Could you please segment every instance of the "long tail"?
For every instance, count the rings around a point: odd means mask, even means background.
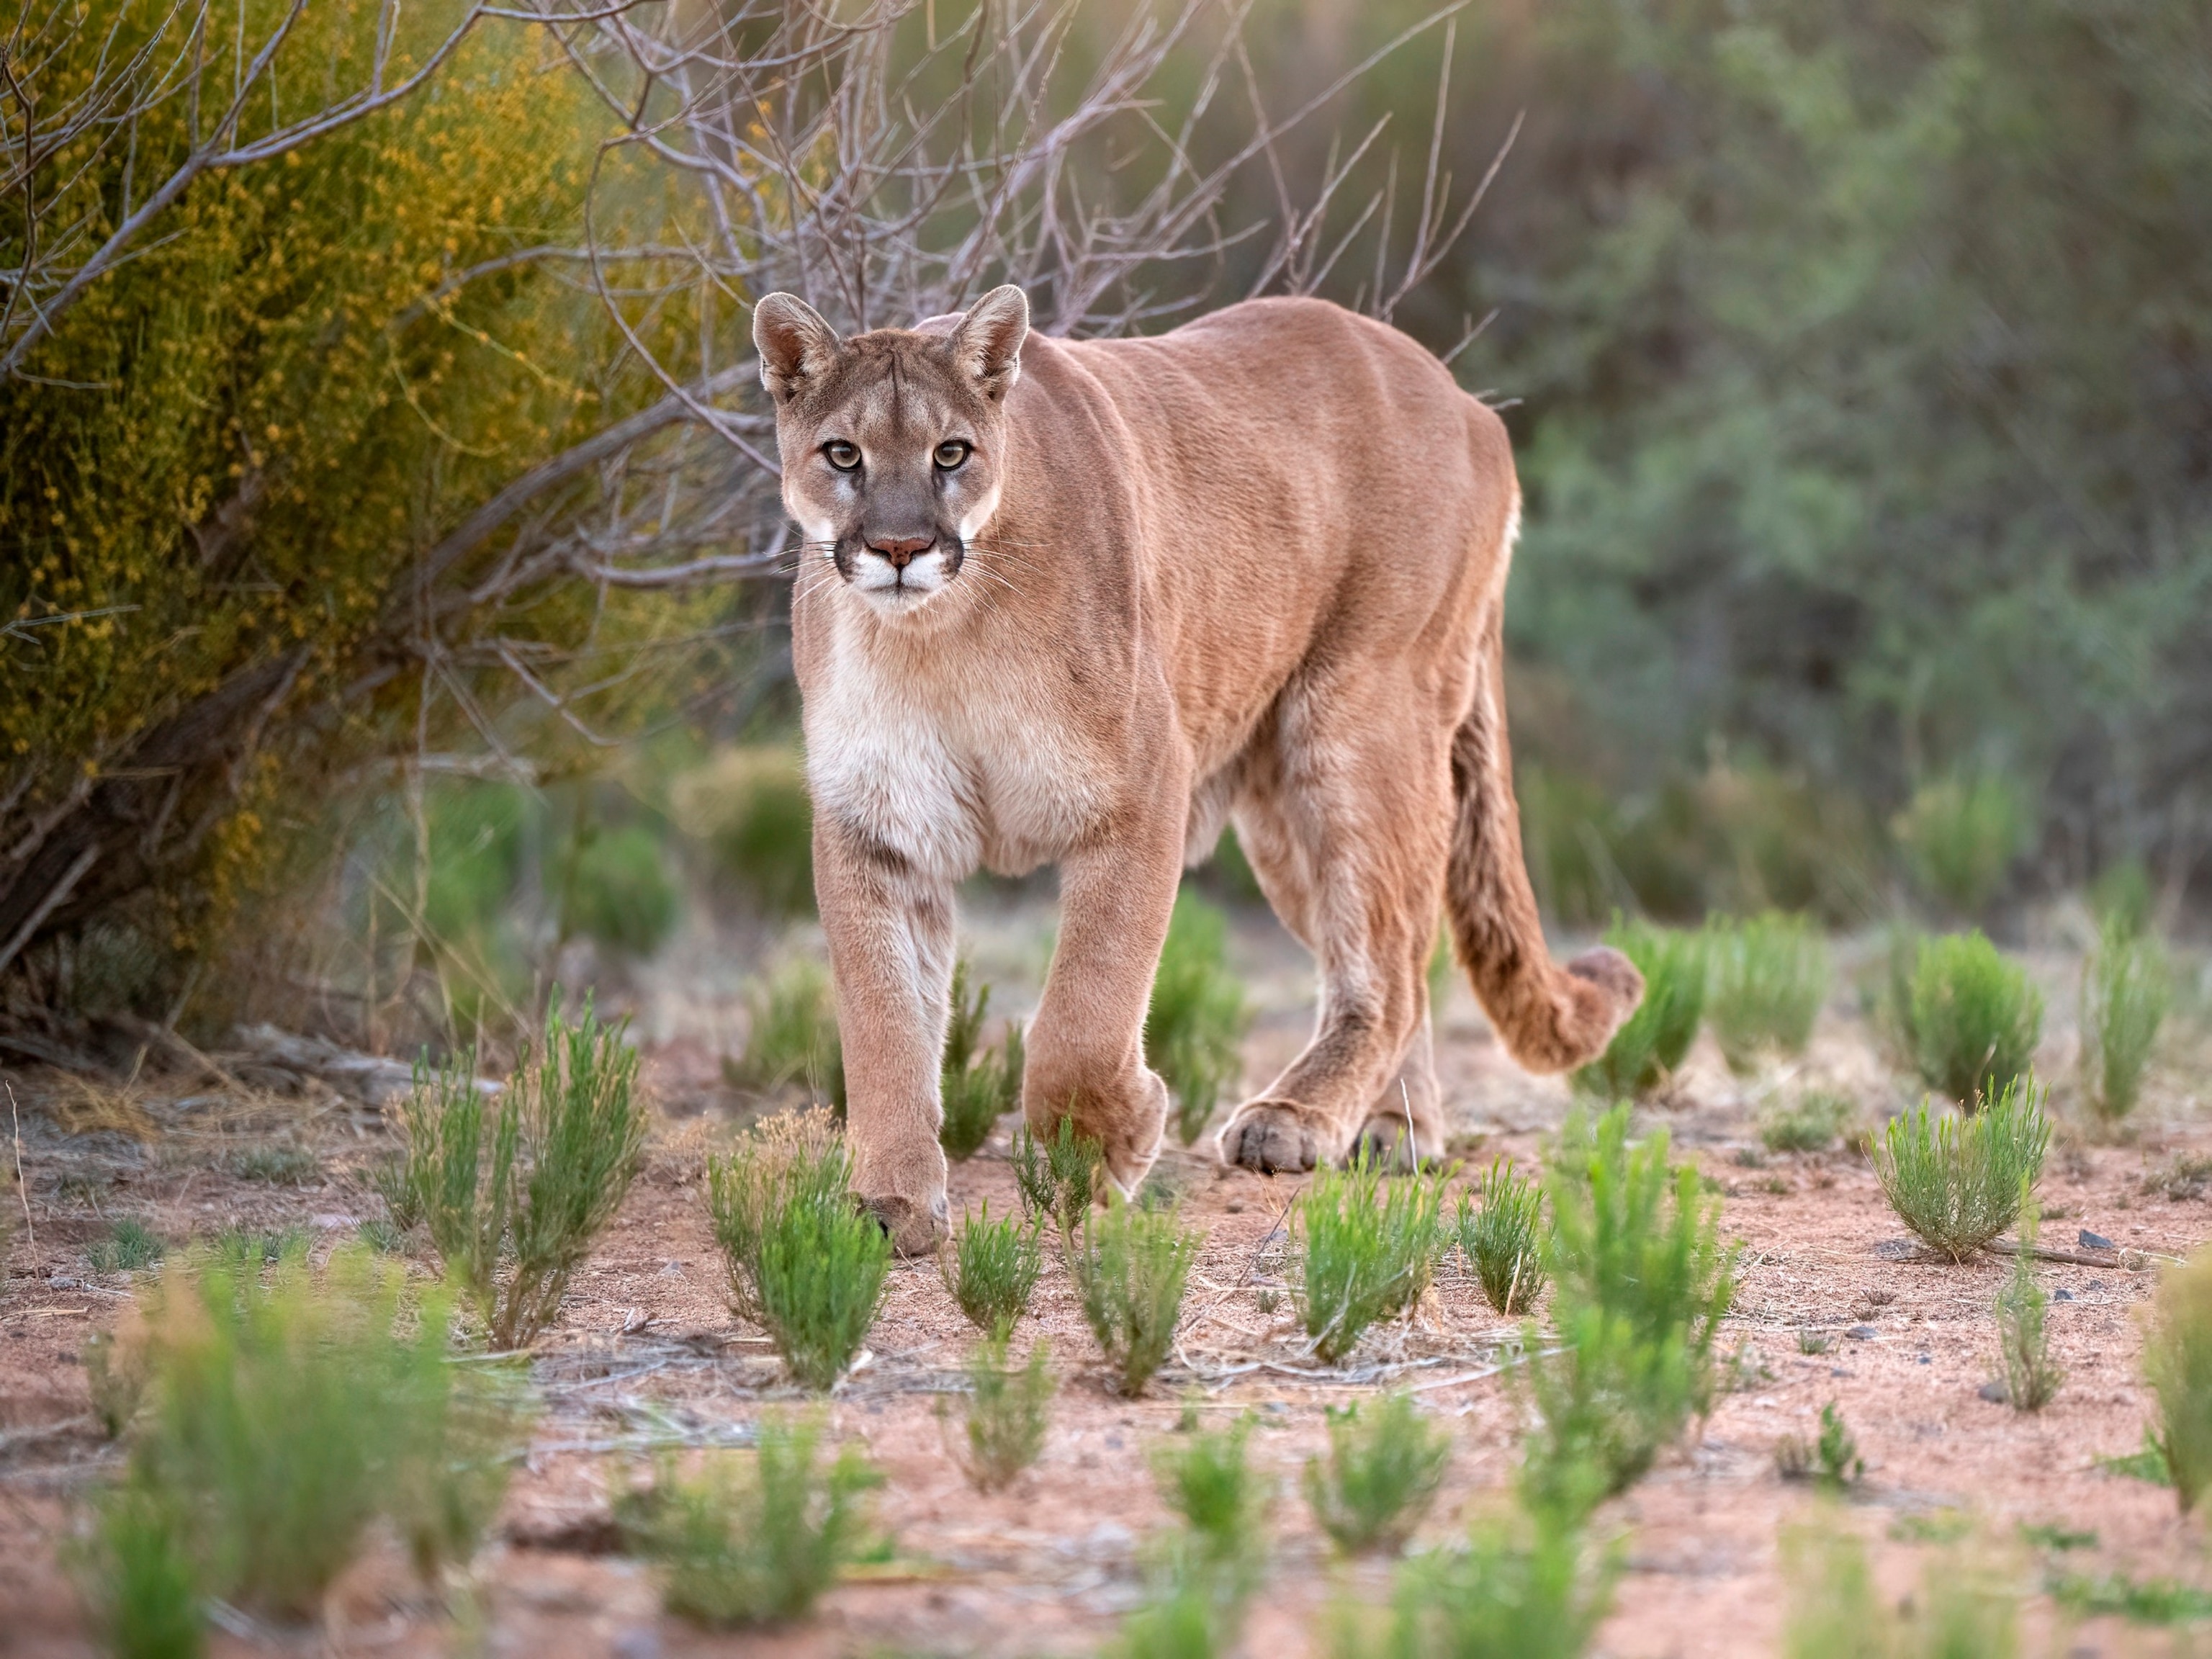
[[[1455,818],[1447,876],[1446,908],[1456,954],[1487,1014],[1514,1060],[1531,1072],[1553,1073],[1584,1064],[1601,1054],[1615,1030],[1636,1009],[1644,992],[1643,976],[1623,954],[1603,946],[1583,952],[1562,967],[1552,962],[1524,864],[1504,704],[1501,569],[1483,631],[1481,665],[1471,708],[1455,732],[1451,757]]]

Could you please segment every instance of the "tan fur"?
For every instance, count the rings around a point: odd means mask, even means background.
[[[809,539],[793,608],[815,819],[817,889],[838,990],[857,1188],[908,1251],[932,1248],[945,1227],[938,1077],[954,940],[953,886],[979,865],[1009,874],[1057,862],[1064,908],[1057,947],[1029,1041],[1024,1114],[1048,1133],[1065,1113],[1103,1145],[1113,1179],[1133,1188],[1157,1154],[1168,1097],[1141,1058],[1143,1015],[1181,870],[1232,821],[1270,903],[1319,961],[1320,1014],[1308,1048],[1222,1130],[1223,1155],[1256,1170],[1299,1170],[1345,1157],[1361,1137],[1421,1157],[1441,1149],[1424,969],[1440,907],[1477,992],[1510,1052],[1532,1070],[1560,1070],[1595,1057],[1642,994],[1635,969],[1611,951],[1552,963],[1523,867],[1503,713],[1500,618],[1519,495],[1503,425],[1418,344],[1387,326],[1314,300],[1250,301],[1152,339],[1079,343],[1030,336],[1018,290],[997,289],[963,317],[842,340],[789,295],[762,301],[755,330],[778,413],[786,503]],[[932,459],[947,438],[973,447],[950,471]]]

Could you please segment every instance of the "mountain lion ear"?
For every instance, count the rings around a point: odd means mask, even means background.
[[[789,293],[775,292],[761,298],[755,308],[753,338],[760,357],[763,382],[775,400],[781,404],[797,393],[809,379],[820,374],[835,361],[839,344],[838,337],[823,318],[804,301]]]
[[[1011,283],[994,289],[974,305],[951,335],[947,344],[955,363],[975,378],[985,398],[995,402],[1003,398],[1019,377],[1019,352],[1029,329],[1029,308],[1024,293]]]

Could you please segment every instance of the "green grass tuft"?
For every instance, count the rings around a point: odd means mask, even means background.
[[[1003,1340],[1026,1310],[1043,1263],[1038,1227],[1034,1222],[1025,1225],[1012,1215],[992,1220],[987,1199],[978,1215],[964,1218],[951,1243],[951,1268],[945,1268],[945,1254],[939,1255],[939,1264],[949,1290],[969,1320],[988,1336]]]
[[[1480,1184],[1479,1208],[1470,1194],[1461,1194],[1456,1227],[1459,1241],[1490,1305],[1503,1316],[1527,1313],[1541,1294],[1547,1284],[1541,1186],[1534,1178],[1517,1176],[1508,1159],[1496,1158]]]
[[[274,1185],[304,1185],[320,1177],[321,1162],[307,1149],[288,1146],[264,1146],[248,1149],[237,1154],[231,1161],[231,1172],[240,1179]]]
[[[1115,1194],[1103,1212],[1085,1213],[1080,1237],[1070,1238],[1069,1262],[1085,1316],[1114,1371],[1119,1392],[1132,1398],[1140,1394],[1170,1351],[1189,1272],[1204,1242],[1201,1232],[1184,1227],[1173,1210],[1154,1210],[1127,1202]]]
[[[1036,1461],[1042,1450],[1048,1426],[1050,1404],[1056,1386],[1049,1369],[1049,1346],[1042,1340],[1033,1345],[1026,1364],[1017,1368],[1009,1362],[1009,1341],[1004,1334],[988,1336],[973,1352],[966,1367],[969,1387],[963,1409],[963,1443],[954,1455],[976,1491],[987,1493],[1004,1488]]]
[[[2079,1619],[2115,1615],[2131,1624],[2159,1628],[2212,1619],[2212,1591],[2170,1579],[2136,1580],[2122,1572],[2095,1577],[2055,1571],[2045,1578],[2045,1589],[2061,1607]]]
[[[1076,1230],[1092,1205],[1103,1165],[1103,1152],[1096,1141],[1078,1133],[1072,1116],[1061,1117],[1051,1139],[1039,1139],[1024,1124],[1013,1136],[1012,1161],[1019,1197],[1025,1214],[1034,1222],[1049,1218],[1067,1237]]]
[[[2013,1224],[2042,1166],[2051,1126],[2040,1109],[2041,1094],[2026,1079],[2016,1079],[1982,1111],[1970,1117],[1939,1114],[1928,1103],[1891,1121],[1872,1153],[1877,1176],[1894,1211],[1912,1232],[1932,1248],[1963,1263]]]
[[[1786,1437],[1776,1449],[1778,1470],[1785,1480],[1809,1480],[1828,1492],[1837,1492],[1863,1479],[1865,1464],[1834,1401],[1831,1400],[1821,1409],[1819,1434],[1811,1446],[1795,1437]]]
[[[1824,1151],[1832,1146],[1856,1115],[1856,1108],[1848,1097],[1832,1091],[1808,1091],[1786,1103],[1778,1103],[1763,1109],[1759,1115],[1759,1135],[1766,1150],[1776,1152],[1803,1152]]]
[[[771,1095],[795,1085],[803,1088],[811,1101],[826,1103],[842,1110],[846,1102],[843,1062],[833,987],[828,969],[810,957],[793,957],[764,979],[750,981],[744,995],[750,1016],[746,1044],[741,1057],[723,1061],[724,1079],[737,1088]]]
[[[1303,1324],[1318,1358],[1333,1364],[1352,1351],[1370,1324],[1403,1313],[1426,1291],[1445,1238],[1441,1230],[1442,1175],[1386,1179],[1378,1163],[1363,1149],[1347,1169],[1317,1169],[1298,1203],[1291,1223],[1297,1255],[1296,1298]]]
[[[1999,1337],[2001,1380],[2008,1401],[2018,1411],[2035,1413],[2051,1402],[2063,1385],[2066,1374],[2051,1356],[2047,1323],[2048,1295],[2036,1281],[2032,1266],[2039,1217],[2033,1200],[2023,1199],[2018,1231],[2021,1249],[2013,1258],[2013,1270],[1996,1299],[1995,1311]]]
[[[1604,941],[1627,955],[1644,976],[1644,1001],[1615,1034],[1601,1058],[1574,1073],[1578,1090],[1607,1101],[1648,1096],[1663,1085],[1686,1056],[1703,1018],[1707,995],[1708,942],[1705,934],[1662,927],[1641,921],[1623,921],[1617,916]]]
[[[951,987],[951,1013],[941,1070],[942,1122],[939,1139],[950,1158],[963,1162],[982,1146],[1000,1117],[1019,1104],[1024,1057],[1022,1028],[1010,1021],[997,1050],[978,1049],[991,992],[989,984],[975,986],[971,1001],[969,965],[964,958],[957,963]]]
[[[1227,920],[1222,911],[1186,891],[1176,901],[1153,986],[1145,1027],[1146,1060],[1165,1081],[1173,1097],[1175,1129],[1185,1146],[1194,1143],[1214,1112],[1224,1088],[1235,1083],[1242,1068],[1241,1044],[1250,1018],[1241,984],[1227,963]]]
[[[313,1242],[307,1228],[296,1226],[257,1231],[231,1228],[218,1234],[210,1247],[214,1259],[235,1271],[256,1272],[289,1259],[306,1259]]]
[[[1339,1659],[1364,1659],[1370,1651],[1382,1659],[1576,1659],[1588,1651],[1610,1605],[1618,1561],[1587,1550],[1577,1529],[1541,1516],[1533,1526],[1486,1525],[1475,1529],[1465,1551],[1437,1551],[1415,1557],[1401,1567],[1389,1613],[1377,1642],[1347,1625],[1334,1644]]]
[[[1893,1610],[1875,1583],[1863,1540],[1827,1521],[1820,1526],[1784,1534],[1784,1550],[1790,1591],[1782,1652],[1787,1659],[2009,1659],[2019,1651],[2017,1599],[2008,1586],[1948,1551],[1929,1559],[1920,1594]]]
[[[1348,1554],[1399,1551],[1432,1505],[1451,1459],[1452,1445],[1449,1431],[1425,1422],[1410,1394],[1396,1393],[1328,1413],[1328,1456],[1308,1461],[1304,1480],[1306,1493],[1317,1522],[1340,1550]]]
[[[634,1097],[638,1056],[624,1039],[625,1022],[602,1027],[587,997],[580,1021],[568,1024],[556,1004],[549,1011],[542,1046],[526,1043],[511,1077],[495,1103],[477,1085],[473,1055],[419,1081],[404,1111],[409,1176],[440,1256],[482,1316],[496,1350],[526,1347],[553,1322],[570,1276],[618,1208],[642,1161],[647,1114]]]
[[[652,1487],[627,1492],[617,1505],[617,1518],[634,1549],[659,1570],[667,1611],[710,1627],[756,1627],[803,1619],[848,1565],[870,1553],[866,1494],[884,1482],[849,1445],[823,1468],[817,1462],[818,1425],[762,1423],[752,1458],[719,1455],[698,1480],[681,1479],[672,1458],[662,1461]]]
[[[1948,777],[1921,785],[1893,826],[1917,886],[1924,895],[1963,917],[1979,915],[1993,898],[2028,834],[2028,810],[2015,786],[2000,775],[1984,774],[1972,777]]]
[[[704,843],[720,872],[734,879],[763,916],[775,920],[811,913],[815,904],[811,860],[811,811],[801,758],[794,749],[777,745],[731,750],[676,781],[672,794],[675,816],[686,834]]]
[[[2021,968],[2008,962],[1980,932],[1926,940],[1918,948],[1911,975],[1911,1028],[1917,1070],[1927,1085],[1970,1109],[2029,1072],[2043,1022],[2044,1001]]]
[[[2145,1373],[2157,1399],[2160,1423],[2146,1441],[2160,1453],[2183,1513],[2192,1510],[2212,1480],[2212,1249],[2200,1249],[2184,1265],[2164,1272],[2153,1302],[2144,1357]]]
[[[1262,1555],[1269,1496],[1266,1481],[1249,1467],[1245,1452],[1255,1419],[1246,1414],[1224,1431],[1194,1431],[1180,1443],[1164,1444],[1153,1457],[1154,1472],[1164,1501],[1182,1520],[1200,1554],[1212,1565],[1231,1565],[1255,1562]]]
[[[106,1237],[94,1241],[87,1249],[87,1259],[93,1270],[100,1273],[135,1272],[162,1261],[166,1249],[165,1243],[138,1220],[126,1217],[112,1223]]]
[[[72,1564],[87,1588],[109,1651],[118,1659],[197,1659],[205,1650],[205,1608],[194,1563],[184,1543],[182,1518],[173,1506],[143,1489],[127,1486],[105,1495],[95,1505],[93,1535]]]
[[[1710,976],[1705,1016],[1730,1069],[1747,1075],[1769,1056],[1800,1054],[1805,1048],[1828,988],[1830,967],[1826,940],[1811,919],[1770,911],[1738,921],[1717,920],[1709,925]]]
[[[2164,952],[2155,938],[2109,921],[2101,931],[2099,945],[2083,966],[2080,1000],[2082,1075],[2087,1096],[2098,1113],[2107,1120],[2118,1120],[2132,1111],[2139,1100],[2142,1079],[2172,1001],[2172,977]]]
[[[586,823],[570,839],[560,877],[559,909],[563,933],[587,938],[611,951],[637,957],[651,956],[672,934],[680,916],[680,892],[670,869],[660,835],[646,823],[632,823],[607,829]]]

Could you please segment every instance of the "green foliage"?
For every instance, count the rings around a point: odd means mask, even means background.
[[[1960,916],[1981,915],[1997,891],[2014,858],[2023,849],[2029,830],[2028,810],[2017,788],[2002,775],[1984,774],[1971,777],[1948,777],[1921,785],[1892,827],[1921,892]]]
[[[2135,1453],[2113,1455],[2099,1455],[2093,1460],[2097,1467],[2106,1473],[2171,1489],[2175,1484],[2165,1447],[2158,1432],[2146,1425],[2141,1447]]]
[[[570,1025],[556,1004],[548,1012],[542,1045],[525,1043],[511,1078],[493,1104],[477,1084],[473,1052],[455,1066],[419,1078],[404,1110],[408,1174],[441,1260],[475,1306],[498,1351],[526,1347],[553,1321],[570,1276],[619,1207],[642,1161],[647,1113],[634,1096],[638,1055],[624,1039],[626,1022],[602,1027],[587,997],[580,1021]]]
[[[1972,1116],[1938,1115],[1929,1102],[1890,1121],[1872,1154],[1875,1170],[1893,1208],[1911,1231],[1931,1248],[1962,1263],[2014,1223],[2041,1170],[2051,1126],[2040,1109],[2042,1096],[2027,1079],[2014,1079],[1983,1111]]]
[[[1820,1528],[1784,1534],[1784,1557],[1790,1592],[1783,1650],[1785,1659],[2008,1659],[2019,1650],[2019,1611],[2015,1596],[2002,1583],[1946,1552],[1928,1561],[1920,1595],[1893,1611],[1873,1580],[1863,1540],[1838,1527],[1825,1522]]]
[[[492,1369],[448,1363],[446,1306],[434,1297],[417,1310],[402,1309],[400,1272],[377,1267],[363,1251],[340,1250],[317,1280],[296,1257],[280,1263],[271,1285],[211,1261],[179,1276],[149,1303],[146,1411],[132,1432],[127,1503],[144,1502],[176,1521],[175,1538],[202,1592],[288,1618],[310,1615],[374,1519],[388,1519],[424,1571],[469,1557],[505,1486],[507,1452],[520,1439],[525,1415],[514,1384]]]
[[[680,897],[658,833],[642,823],[612,827],[582,826],[568,853],[561,895],[562,923],[564,933],[584,936],[609,949],[636,957],[648,956],[666,940],[678,920]]]
[[[1766,1055],[1802,1053],[1827,990],[1830,966],[1825,938],[1808,919],[1769,911],[1736,922],[1717,920],[1709,926],[1711,980],[1705,1015],[1732,1071],[1748,1074]]]
[[[94,1242],[87,1249],[88,1262],[94,1271],[101,1273],[133,1272],[161,1261],[167,1249],[162,1240],[136,1218],[124,1218],[112,1224],[106,1237]]]
[[[1026,1364],[1018,1368],[1010,1364],[1008,1338],[1001,1332],[986,1337],[973,1352],[966,1367],[969,1389],[963,1408],[963,1443],[954,1455],[978,1492],[989,1492],[1006,1487],[1041,1454],[1048,1431],[1049,1407],[1056,1386],[1049,1369],[1050,1348],[1043,1340],[1033,1344]]]
[[[1644,975],[1645,988],[1643,1003],[1615,1034],[1603,1056],[1575,1073],[1576,1087],[1608,1102],[1648,1095],[1662,1085],[1686,1055],[1704,1015],[1707,988],[1707,938],[1700,933],[1624,921],[1616,916],[1604,942],[1623,951]]]
[[[826,1101],[842,1112],[845,1100],[843,1060],[832,984],[827,968],[810,957],[791,957],[763,980],[752,981],[744,993],[750,1018],[745,1048],[740,1059],[724,1061],[725,1077],[736,1086],[765,1093],[801,1084],[811,1099]]]
[[[1418,1555],[1400,1568],[1390,1613],[1376,1641],[1350,1624],[1340,1632],[1334,1649],[1340,1659],[1577,1659],[1587,1651],[1609,1607],[1618,1565],[1610,1558],[1593,1556],[1573,1528],[1541,1516],[1531,1526],[1492,1523],[1476,1528],[1464,1551],[1437,1551]]]
[[[1189,1272],[1204,1242],[1200,1231],[1183,1227],[1173,1210],[1155,1210],[1125,1201],[1113,1193],[1103,1212],[1085,1212],[1080,1237],[1070,1237],[1069,1263],[1086,1321],[1114,1371],[1115,1385],[1125,1396],[1138,1396],[1165,1359],[1171,1347]]]
[[[1002,1341],[1026,1310],[1043,1263],[1037,1221],[1024,1224],[1011,1215],[993,1222],[986,1199],[978,1215],[964,1218],[951,1243],[953,1267],[945,1271],[943,1254],[939,1260],[949,1289],[969,1321],[988,1336]]]
[[[1916,1045],[1916,1061],[1923,1080],[1970,1109],[1987,1095],[2028,1073],[2041,1030],[2044,1000],[2021,968],[2009,962],[1978,931],[1924,941],[1917,951],[1911,978],[1911,1027]]]
[[[1759,1133],[1763,1145],[1771,1152],[1797,1152],[1824,1151],[1832,1146],[1856,1115],[1856,1107],[1848,1097],[1832,1091],[1808,1091],[1785,1103],[1772,1103],[1759,1113]]]
[[[1441,1228],[1443,1175],[1385,1179],[1379,1163],[1363,1148],[1345,1169],[1318,1168],[1299,1200],[1292,1224],[1297,1255],[1297,1299],[1300,1317],[1317,1357],[1332,1364],[1351,1352],[1370,1323],[1403,1313],[1425,1291],[1445,1239]]]
[[[1662,1130],[1632,1149],[1628,1142],[1629,1109],[1624,1103],[1592,1124],[1578,1113],[1563,1127],[1547,1175],[1553,1223],[1549,1249],[1554,1324],[1566,1352],[1530,1360],[1528,1382],[1541,1425],[1523,1467],[1523,1486],[1533,1509],[1571,1519],[1637,1480],[1691,1417],[1708,1412],[1716,1387],[1715,1344],[1733,1296],[1735,1251],[1719,1243],[1718,1202],[1706,1200],[1693,1167],[1668,1165],[1669,1139]]]
[[[1449,1431],[1426,1424],[1411,1395],[1393,1392],[1361,1407],[1358,1404],[1328,1411],[1328,1456],[1308,1460],[1304,1478],[1305,1491],[1316,1521],[1340,1550],[1348,1554],[1399,1551],[1428,1511],[1442,1484],[1451,1457],[1452,1443]]]
[[[1270,1498],[1267,1482],[1250,1468],[1245,1454],[1254,1420],[1248,1413],[1224,1431],[1194,1431],[1179,1443],[1164,1443],[1153,1456],[1154,1473],[1164,1503],[1180,1517],[1188,1533],[1188,1562],[1225,1588],[1249,1583],[1264,1553],[1266,1525]]]
[[[2131,1624],[2157,1627],[2212,1619],[2212,1591],[2166,1578],[2138,1580],[2119,1571],[2099,1577],[2060,1572],[2047,1577],[2045,1589],[2059,1606],[2077,1618],[2117,1616]]]
[[[749,1469],[732,1455],[717,1455],[696,1481],[682,1479],[672,1459],[663,1460],[652,1488],[628,1492],[617,1504],[617,1519],[634,1549],[660,1569],[667,1610],[708,1626],[757,1627],[803,1618],[848,1564],[861,1557],[870,1546],[866,1497],[883,1480],[851,1446],[842,1447],[825,1468],[818,1465],[819,1426],[763,1421]]]
[[[227,1267],[240,1272],[258,1272],[260,1268],[291,1258],[305,1259],[313,1242],[307,1230],[295,1226],[260,1231],[229,1227],[216,1237],[210,1248],[213,1259]]]
[[[2151,878],[2140,857],[2122,860],[2103,870],[2091,884],[2087,896],[2100,930],[2127,939],[2142,936],[2150,930],[2155,899]]]
[[[1033,1223],[1049,1218],[1065,1235],[1072,1234],[1091,1206],[1103,1166],[1103,1151],[1096,1141],[1078,1133],[1072,1116],[1062,1116],[1052,1137],[1041,1142],[1025,1125],[1018,1128],[1013,1138],[1012,1159],[1019,1196],[1025,1213]]]
[[[1820,1419],[1820,1432],[1810,1448],[1795,1437],[1785,1438],[1777,1448],[1777,1464],[1784,1479],[1811,1480],[1827,1492],[1836,1492],[1863,1478],[1864,1462],[1834,1401],[1824,1404]]]
[[[1176,897],[1151,996],[1145,1028],[1146,1061],[1164,1078],[1174,1097],[1176,1129],[1184,1146],[1193,1145],[1211,1118],[1224,1088],[1235,1081],[1242,1066],[1241,1043],[1250,1018],[1241,983],[1227,963],[1227,920],[1221,911],[1187,890]]]
[[[2164,953],[2156,939],[2120,920],[2106,921],[2098,945],[2083,966],[2080,998],[2081,1060],[2086,1093],[2097,1111],[2109,1121],[2125,1117],[2138,1103],[2142,1079],[2172,1000],[2172,980]]]
[[[1213,1659],[1228,1644],[1223,1615],[1207,1586],[1195,1583],[1171,1583],[1168,1595],[1146,1601],[1127,1618],[1118,1638],[1108,1650],[1116,1659]]]
[[[81,1345],[92,1407],[107,1439],[118,1438],[142,1404],[149,1379],[149,1360],[143,1345],[122,1346],[112,1332],[94,1332]]]
[[[718,870],[737,882],[763,915],[774,919],[810,914],[814,903],[811,859],[811,810],[799,754],[787,747],[765,746],[731,750],[676,781],[672,793],[677,822],[687,835],[706,844]]]
[[[2146,1437],[2161,1455],[2182,1511],[2192,1510],[2212,1480],[2212,1249],[2197,1251],[2185,1265],[2165,1271],[2152,1304],[2144,1355],[2145,1375],[2157,1398],[2160,1421],[2154,1434]]]
[[[320,1160],[306,1147],[278,1145],[252,1147],[240,1153],[231,1162],[232,1171],[239,1179],[275,1185],[304,1185],[319,1177],[321,1171]]]
[[[86,1583],[110,1652],[118,1659],[197,1659],[205,1650],[204,1609],[194,1565],[180,1534],[180,1518],[171,1507],[143,1489],[127,1486],[106,1495],[97,1504],[92,1539],[76,1563],[78,1575]]]
[[[1534,1178],[1517,1176],[1509,1160],[1496,1158],[1479,1185],[1480,1206],[1463,1191],[1459,1200],[1456,1230],[1460,1243],[1492,1310],[1506,1316],[1528,1312],[1547,1284],[1541,1186]]]
[[[708,1160],[709,1211],[730,1275],[732,1304],[740,1314],[763,1326],[797,1382],[811,1390],[828,1390],[853,1363],[881,1305],[890,1268],[890,1244],[880,1224],[849,1199],[849,1154],[823,1112],[785,1115],[757,1127],[727,1160]]]
[[[956,963],[951,989],[951,1013],[941,1071],[943,1120],[939,1139],[950,1158],[963,1162],[982,1146],[999,1118],[1019,1104],[1024,1059],[1022,1028],[1010,1021],[998,1050],[978,1052],[991,991],[989,984],[977,985],[970,1000],[969,965],[964,958]]]
[[[2018,1235],[2021,1248],[2013,1258],[2013,1270],[1995,1303],[2003,1387],[2008,1401],[2018,1411],[2039,1412],[2054,1398],[2065,1380],[2065,1373],[2050,1354],[2047,1323],[2048,1295],[2037,1282],[2031,1267],[2039,1218],[2033,1201],[2023,1195]]]

